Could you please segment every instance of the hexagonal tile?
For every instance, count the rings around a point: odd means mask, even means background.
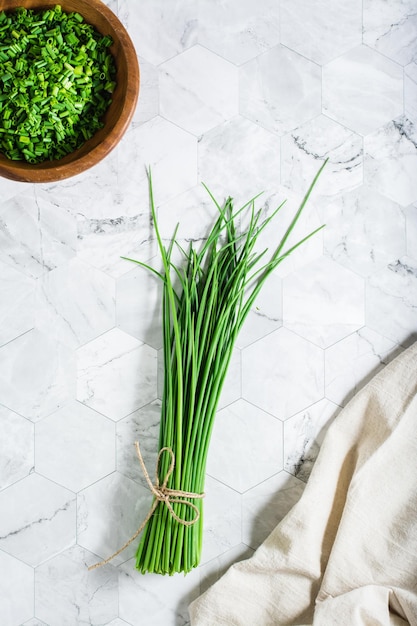
[[[128,623],[118,617],[107,624],[107,626],[129,626]]]
[[[75,494],[36,474],[32,474],[0,492],[0,509],[10,513],[0,519],[0,548],[18,558],[31,565],[37,565],[75,543]]]
[[[233,348],[226,375],[220,394],[218,401],[217,408],[221,409],[227,406],[236,400],[241,397],[241,351],[237,348]]]
[[[142,211],[149,210],[149,182],[146,168],[151,168],[154,191],[154,197],[157,204],[170,200],[197,184],[197,138],[176,125],[160,117],[155,117],[149,121],[129,131],[130,135],[129,150],[118,151],[118,186],[125,193],[129,193],[136,198],[135,205]],[[132,177],[132,168],[135,173]]]
[[[116,421],[120,419],[156,398],[157,354],[155,350],[115,328],[77,350],[78,373],[77,386],[77,399],[81,402]]]
[[[206,475],[205,486],[205,495],[203,514],[204,519],[203,536],[203,547],[201,559],[201,563],[205,563],[225,552],[241,542],[240,494],[229,487],[208,475]],[[229,504],[225,508],[225,502]]]
[[[121,547],[135,532],[145,518],[150,508],[152,501],[152,496],[149,489],[116,472],[115,472],[83,490],[78,494],[77,511],[77,543],[102,558],[107,558]],[[121,563],[134,556],[139,542],[138,538],[111,562],[115,564]]]
[[[192,0],[182,0],[174,10],[164,11],[161,4],[152,0],[144,0],[139,13],[136,9],[136,5],[132,5],[129,0],[119,0],[117,14],[127,28],[135,47],[146,60],[156,65],[177,55],[195,43],[197,39],[197,29],[198,23],[196,11],[196,3]],[[155,37],[155,30],[149,27],[150,23],[157,27],[158,37]]]
[[[403,65],[407,64],[415,58],[417,53],[416,33],[417,23],[415,12],[415,5],[413,0],[402,0],[402,2],[388,5],[382,0],[363,0],[363,43]]]
[[[34,593],[33,588],[34,573],[32,568],[5,553],[0,552],[0,613],[8,626],[20,626],[24,621],[29,619],[33,614]]]
[[[260,292],[244,323],[242,328],[237,338],[237,343],[240,347],[244,347],[276,330],[282,326],[282,281],[280,277],[275,274],[271,274]]]
[[[132,119],[132,126],[134,127],[148,121],[159,114],[159,87],[158,70],[156,66],[150,63],[145,58],[139,58],[140,72],[140,97]]]
[[[79,214],[95,218],[102,217],[103,213],[108,216],[113,216],[117,206],[116,200],[118,188],[118,178],[117,163],[118,150],[116,147],[106,158],[77,176],[61,180],[57,183],[45,184],[41,188],[47,199],[58,207],[62,205],[68,207],[75,220]]]
[[[365,315],[363,304],[364,298],[364,283],[363,279],[329,259],[324,257],[283,279],[283,310],[284,326],[322,347],[326,347],[348,335],[364,325]]]
[[[36,471],[64,486],[76,492],[109,473],[115,470],[114,429],[114,424],[104,417],[94,411],[79,403],[74,402],[47,417],[36,425]]]
[[[207,464],[207,472],[215,478],[242,493],[274,474],[278,473],[282,468],[282,423],[274,417],[245,401],[240,399],[217,413],[214,426]]]
[[[184,577],[183,575],[165,576],[147,573],[145,576],[135,570],[133,559],[120,566],[119,589],[119,616],[133,626],[143,626],[143,618],[146,614],[146,626],[157,626],[174,623],[183,626],[189,622],[188,605],[199,596],[199,573],[197,569],[193,570]]]
[[[162,318],[162,296],[163,284],[161,280],[145,268],[136,266],[116,282],[116,310],[117,326],[126,332],[156,349],[161,348],[163,343]]]
[[[11,198],[0,204],[0,259],[18,269],[28,276],[37,277],[67,261],[74,256],[76,245],[76,226],[74,217],[62,207],[63,202],[59,207],[52,203],[42,193],[22,193]]]
[[[323,64],[344,53],[362,42],[362,26],[361,13],[362,5],[360,0],[347,3],[342,0],[324,4],[319,1],[306,3],[301,0],[284,0],[280,7],[281,25],[280,29],[281,35],[281,43],[319,64]]]
[[[74,259],[69,263],[46,274],[39,282],[37,316],[37,327],[71,347],[77,347],[99,335],[113,327],[115,323],[115,285],[113,279],[101,272],[78,260]]]
[[[2,436],[0,440],[0,490],[25,477],[30,473],[34,466],[34,426],[29,421],[4,407],[0,406],[0,421],[2,425]]]
[[[240,77],[240,113],[266,128],[282,135],[308,120],[321,113],[321,72],[319,66],[290,50],[281,46],[277,46],[242,66]]]
[[[238,113],[238,77],[237,70],[232,64],[199,45],[196,45],[166,62],[160,66],[160,112],[162,116],[190,132],[199,135],[230,118]]]
[[[307,204],[304,208],[301,217],[291,232],[286,242],[285,251],[290,250],[300,242],[305,240],[300,247],[294,250],[287,256],[283,255],[283,259],[274,272],[277,276],[284,278],[321,257],[323,253],[323,229],[323,220],[319,214],[317,205],[314,201],[314,191]],[[274,250],[286,231],[300,206],[308,187],[290,192],[284,189],[285,193],[286,203],[279,211],[277,224],[269,229],[269,235],[264,237],[265,232],[260,235],[259,243],[263,244],[263,238],[267,239],[267,246],[269,250]]]
[[[227,59],[238,65],[247,61],[275,45],[279,43],[279,8],[275,0],[248,0],[243,3],[236,4],[232,3],[225,3],[220,0],[200,0],[199,5],[199,17],[198,42]],[[220,23],[222,28],[217,28]]]
[[[366,294],[366,325],[393,341],[403,345],[409,345],[415,338],[416,325],[415,320],[415,309],[417,305],[417,260],[407,257],[402,258],[390,264],[387,268],[376,273],[369,278]]]
[[[73,397],[74,391],[75,367],[73,351],[36,330],[32,330],[0,348],[0,396],[4,405],[26,417],[34,421],[47,415],[68,402]]]
[[[242,497],[242,533],[244,543],[254,549],[258,548],[261,544],[301,497],[305,486],[303,482],[286,472],[282,471],[245,493]]]
[[[380,370],[396,355],[397,344],[369,328],[364,328],[327,349],[325,353],[326,396],[339,405],[343,406]]]
[[[200,587],[201,593],[203,593],[227,572],[230,566],[239,561],[249,558],[253,555],[254,550],[243,543],[241,543],[215,558],[199,567],[200,577],[201,578]]]
[[[141,482],[145,487],[147,484],[139,463],[134,445],[137,440],[139,442],[142,455],[146,466],[151,477],[153,478],[156,459],[158,451],[158,444],[161,416],[161,400],[156,400],[151,403],[132,413],[117,423],[116,430],[117,470],[122,474],[132,479]]]
[[[416,256],[417,246],[417,203],[407,209],[405,213],[406,221],[407,243],[407,252],[409,256]]]
[[[321,206],[321,213],[326,224],[323,234],[326,253],[335,261],[362,276],[367,276],[385,266],[390,261],[403,255],[406,250],[405,218],[400,206],[367,186],[362,186],[357,189],[345,194]]]
[[[404,69],[404,112],[407,118],[411,120],[415,123],[417,123],[417,63],[411,63]]]
[[[401,114],[403,107],[403,75],[402,68],[392,61],[365,46],[359,46],[353,50],[336,59],[323,67],[323,112],[340,123],[357,132],[365,135],[375,130],[396,116]],[[344,79],[340,80],[341,75]]]
[[[281,419],[285,419],[321,399],[324,394],[324,369],[323,350],[286,329],[282,328],[270,334],[244,349],[242,353],[242,392],[243,398]]]
[[[321,256],[323,252],[323,243],[322,232],[316,232],[314,236],[308,239],[311,234],[324,225],[319,215],[313,199],[311,197],[304,208],[302,215],[286,240],[281,261],[262,289],[253,309],[256,313],[258,305],[261,310],[265,307],[265,314],[270,317],[276,329],[282,323],[281,284],[275,277],[284,277]],[[262,210],[262,219],[269,218],[275,213],[272,220],[263,231],[258,234],[254,249],[254,253],[265,253],[265,257],[260,262],[259,266],[269,260],[287,231],[304,198],[308,187],[294,191],[280,187],[279,192],[269,197],[263,204],[260,197],[254,208]],[[246,229],[250,211],[241,214],[240,220],[242,230]],[[299,248],[285,255],[303,239],[307,239]]]
[[[101,218],[88,215],[77,215],[78,240],[78,259],[82,260],[111,276],[116,278],[132,270],[133,264],[121,256],[135,259],[146,262],[156,254],[156,245],[153,235],[153,227],[150,218],[149,204],[139,205],[137,197],[127,192],[117,196],[112,204],[113,210],[117,205],[118,209],[116,216],[103,215]]]
[[[364,167],[365,177],[370,186],[394,201],[405,207],[417,200],[417,178],[415,174],[417,163],[417,129],[414,123],[405,117],[401,116],[369,136],[365,137],[364,144],[365,154]]]
[[[33,327],[34,323],[34,281],[12,267],[4,263],[0,262],[0,289],[2,294],[2,298],[0,302],[0,345],[4,344],[22,334]]]
[[[38,567],[35,573],[35,613],[48,624],[58,623],[67,626],[80,623],[97,624],[106,624],[117,616],[118,610],[117,570],[110,565],[104,566],[89,572],[87,567],[96,563],[96,557],[78,546],[74,546]]]
[[[21,626],[49,626],[44,622],[42,620],[42,622],[36,618],[33,618],[26,622]]]
[[[5,178],[2,181],[2,201],[4,202],[15,196],[19,195],[21,193],[22,189],[21,183],[17,181],[13,181]]]
[[[320,198],[334,195],[354,188],[362,183],[363,177],[363,140],[360,136],[323,115],[320,115],[282,137],[281,141],[283,156],[281,174],[283,184],[290,189],[296,191],[307,190],[317,172],[322,161],[327,158],[328,162],[314,189],[314,198]]]
[[[187,251],[191,242],[193,246],[198,247],[198,242],[206,239],[218,215],[218,210],[210,196],[201,183],[192,187],[169,202],[161,203],[158,207],[158,219],[161,236],[166,243],[170,242],[178,224],[178,229],[176,238]],[[223,198],[217,196],[216,190],[209,187],[214,196],[220,204]]]
[[[229,196],[233,198],[237,207],[242,205],[260,192],[276,190],[280,180],[280,140],[278,136],[266,130],[247,119],[238,116],[213,129],[202,136],[198,144],[199,164],[199,177],[212,191],[214,195],[222,201]],[[235,158],[239,153],[239,159]]]
[[[284,467],[286,471],[301,480],[307,482],[328,428],[340,409],[337,405],[326,399],[322,399],[321,401],[286,420],[284,424]]]

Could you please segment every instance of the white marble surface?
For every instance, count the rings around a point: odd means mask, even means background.
[[[127,26],[137,51],[141,69],[141,95],[133,120],[119,146],[95,168],[63,182],[32,186],[0,178],[0,626],[189,626],[187,605],[234,562],[249,557],[302,494],[329,424],[364,383],[417,337],[417,25],[413,1],[343,0],[186,0],[171,3],[164,0],[110,0],[106,2]],[[140,437],[145,460],[152,474],[158,442],[161,389],[160,285],[151,275],[120,257],[128,256],[160,266],[149,211],[146,168],[151,166],[162,237],[168,241],[178,221],[181,243],[202,241],[217,212],[201,183],[206,183],[220,203],[230,194],[239,206],[262,191],[258,204],[268,214],[287,198],[270,231],[263,233],[257,249],[273,249],[323,159],[329,161],[289,245],[324,223],[327,227],[283,262],[269,279],[239,334],[220,401],[207,469],[202,565],[185,577],[142,576],[134,569],[134,544],[106,567],[88,573],[87,567],[121,546],[146,515],[151,498],[135,459],[133,442]]]
[[[361,44],[323,67],[323,113],[361,134],[366,135],[379,128],[382,124],[399,115],[403,110],[403,71],[401,66],[366,46]],[[349,80],[340,79],[349,76]]]

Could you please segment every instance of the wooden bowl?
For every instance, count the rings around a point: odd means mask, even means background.
[[[0,10],[12,10],[18,7],[37,10],[60,4],[64,12],[79,12],[86,21],[96,28],[102,35],[110,35],[114,41],[110,49],[115,59],[116,69],[116,87],[112,97],[112,101],[103,118],[104,126],[79,148],[61,159],[32,164],[25,161],[17,161],[6,158],[0,151],[0,175],[13,180],[33,183],[58,181],[81,173],[101,161],[118,143],[127,129],[133,115],[137,102],[139,91],[139,67],[135,48],[126,30],[114,13],[100,0],[0,0]]]

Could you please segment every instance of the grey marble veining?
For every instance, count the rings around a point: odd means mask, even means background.
[[[126,25],[137,50],[141,71],[140,99],[130,126],[117,148],[95,168],[59,183],[29,185],[0,178],[0,626],[189,626],[187,606],[234,562],[249,557],[300,497],[329,426],[356,391],[417,337],[417,26],[414,0],[312,0],[184,0],[173,4],[162,0],[107,0],[109,6]],[[267,282],[238,337],[218,408],[207,467],[202,564],[185,577],[142,576],[134,569],[135,542],[107,566],[88,572],[88,566],[116,551],[138,528],[152,500],[135,456],[134,441],[140,439],[146,464],[152,475],[157,451],[162,390],[161,284],[145,270],[121,257],[129,257],[161,268],[149,208],[147,168],[151,167],[161,237],[167,243],[177,225],[181,245],[203,242],[217,211],[202,183],[206,184],[220,204],[230,194],[238,208],[257,194],[266,216],[283,204],[270,229],[261,234],[255,250],[274,250],[323,160],[329,161],[287,246],[291,246],[325,223],[325,228],[282,262]]]

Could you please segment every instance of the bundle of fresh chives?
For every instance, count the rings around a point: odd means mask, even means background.
[[[160,450],[167,448],[173,452],[175,459],[175,470],[169,473],[170,455],[162,453],[159,465],[159,483],[169,474],[168,489],[202,495],[204,488],[206,462],[216,409],[236,338],[260,290],[268,277],[289,254],[323,227],[318,228],[294,245],[284,249],[323,168],[325,163],[320,168],[299,207],[271,257],[267,262],[262,261],[266,252],[254,252],[258,236],[269,224],[279,210],[281,205],[268,217],[262,220],[262,210],[255,211],[255,198],[238,210],[234,210],[231,197],[222,208],[214,199],[219,215],[201,250],[197,252],[191,243],[188,252],[182,249],[176,239],[176,230],[168,247],[164,246],[158,227],[151,180],[149,176],[151,209],[157,241],[163,264],[163,273],[139,261],[134,261],[158,275],[163,284],[162,316],[163,320],[164,382],[159,443]],[[155,511],[144,528],[136,556],[136,566],[139,571],[163,574],[186,573],[198,565],[202,549],[203,531],[203,500],[184,498],[196,506],[200,516],[195,521],[195,509],[175,500],[172,504],[177,520],[163,501],[155,502]],[[249,210],[249,225],[245,232],[238,233],[235,221]],[[174,245],[179,247],[184,261],[177,266],[173,260]]]

